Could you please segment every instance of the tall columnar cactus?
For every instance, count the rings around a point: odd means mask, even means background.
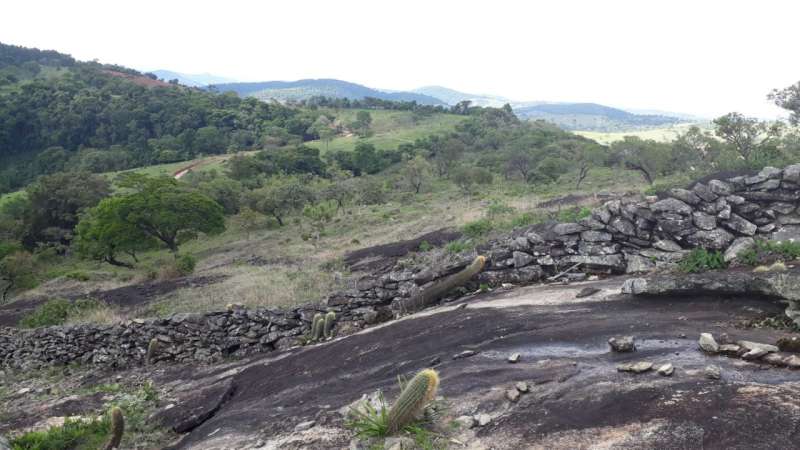
[[[314,342],[319,341],[323,337],[325,318],[323,314],[318,313],[313,316],[311,335],[311,341]]]
[[[151,365],[154,361],[155,356],[159,349],[159,341],[155,338],[150,340],[147,351],[145,361],[145,365]]]
[[[330,311],[325,315],[324,322],[324,331],[323,329],[325,339],[329,339],[333,337],[332,332],[335,320],[336,320],[336,315],[334,311]]]
[[[119,448],[124,431],[124,420],[122,412],[118,406],[111,409],[111,438],[104,448],[104,450],[110,450]]]
[[[483,270],[486,260],[485,256],[478,256],[471,264],[459,272],[435,282],[430,286],[418,294],[409,298],[402,300],[399,305],[402,313],[411,313],[431,305],[442,298],[446,294],[450,291],[468,282],[471,278],[479,273]]]
[[[425,369],[420,372],[410,381],[406,384],[396,402],[393,404],[388,413],[388,429],[389,433],[394,433],[401,430],[410,424],[418,417],[422,414],[426,405],[435,398],[439,383],[439,378],[437,372],[432,369]]]

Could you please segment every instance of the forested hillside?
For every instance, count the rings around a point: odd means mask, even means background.
[[[267,144],[284,145],[318,137],[306,132],[318,114],[231,95],[220,95],[158,81],[152,76],[121,67],[74,61],[71,57],[51,51],[42,51],[0,44],[0,160],[4,169],[0,172],[0,192],[14,190],[25,185],[37,175],[56,172],[68,168],[99,172],[118,170],[151,164],[191,159],[198,155],[257,148]]]

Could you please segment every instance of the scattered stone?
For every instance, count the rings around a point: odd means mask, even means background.
[[[507,358],[508,362],[514,364],[519,362],[521,358],[521,354],[519,353],[513,353]]]
[[[474,427],[476,422],[475,418],[472,416],[463,415],[456,418],[455,421],[458,425],[462,428],[470,429]]]
[[[311,428],[315,425],[315,421],[313,420],[308,420],[310,421],[305,421],[298,424],[294,427],[294,432],[299,432],[307,430]]]
[[[664,376],[671,376],[674,372],[674,368],[672,364],[671,363],[667,363],[660,366],[657,370],[658,374]]]
[[[613,337],[608,340],[608,343],[612,350],[612,351],[622,353],[628,352],[632,352],[636,350],[635,344],[635,340],[633,336],[624,336],[622,337]]]
[[[769,353],[766,349],[758,347],[751,349],[742,355],[742,359],[749,360],[756,360],[761,358]]]
[[[710,365],[705,367],[704,372],[705,377],[709,379],[719,380],[721,377],[721,370],[718,366],[714,365]]]
[[[400,437],[387,437],[384,441],[383,449],[388,450],[412,450],[418,448],[414,439],[405,435]]]
[[[505,394],[506,398],[510,401],[512,402],[516,402],[519,398],[520,396],[520,392],[516,389],[510,389],[505,392]]]
[[[738,345],[732,344],[724,344],[719,346],[719,352],[726,355],[733,356],[737,356],[742,348]]]
[[[791,369],[800,369],[800,357],[799,357],[795,355],[791,355],[785,359],[786,366],[790,368]]]
[[[710,333],[702,333],[698,342],[699,347],[705,352],[710,353],[719,353],[719,346]]]
[[[765,362],[771,365],[781,367],[785,367],[787,364],[784,357],[776,353],[768,353],[761,359]]]
[[[455,355],[453,355],[452,359],[455,360],[467,358],[471,357],[477,354],[477,351],[471,350],[465,350]]]
[[[617,365],[617,370],[621,372],[629,372],[637,374],[643,373],[649,371],[653,368],[653,362],[645,362],[643,361],[641,362]]]
[[[483,413],[475,416],[475,420],[477,424],[479,427],[483,427],[491,423],[491,418],[492,417],[487,414]]]
[[[521,393],[527,393],[529,390],[529,385],[525,382],[519,381],[521,382],[517,382],[515,386],[517,390]]]
[[[768,353],[772,353],[780,351],[777,346],[755,342],[749,341],[741,340],[736,343],[744,349],[748,351],[755,349],[763,349]]]
[[[596,293],[601,291],[601,289],[593,287],[586,287],[582,289],[576,294],[575,298],[582,298],[590,296]]]

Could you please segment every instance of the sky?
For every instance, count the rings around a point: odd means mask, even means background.
[[[444,0],[362,1],[337,0],[227,1],[81,1],[5,0],[0,18],[0,42],[57,50],[81,59],[113,63],[144,70],[166,69],[186,73],[210,73],[245,81],[290,80],[306,78],[336,78],[385,89],[405,90],[428,85],[440,85],[470,93],[499,95],[519,101],[595,102],[625,108],[654,109],[714,117],[733,111],[763,118],[775,118],[783,112],[765,98],[773,88],[782,88],[800,81],[797,30],[799,1],[671,0],[448,1]]]

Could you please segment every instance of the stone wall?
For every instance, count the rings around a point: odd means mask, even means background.
[[[690,189],[672,189],[660,198],[650,197],[642,201],[611,201],[594,210],[590,216],[575,223],[554,223],[521,229],[481,247],[476,252],[487,256],[487,267],[476,282],[498,285],[504,283],[521,284],[535,282],[568,270],[567,277],[578,279],[592,273],[614,274],[642,272],[673,265],[692,248],[701,247],[723,251],[728,260],[753,243],[754,237],[782,239],[800,237],[800,216],[797,209],[800,198],[800,168],[800,164],[782,169],[766,168],[756,175],[697,183]],[[153,337],[162,343],[156,359],[182,361],[212,361],[227,356],[270,351],[295,345],[299,337],[307,333],[314,313],[326,310],[338,311],[337,329],[340,334],[394,318],[396,301],[415,294],[437,279],[455,272],[472,261],[475,253],[462,255],[450,264],[433,266],[398,264],[392,268],[357,279],[352,289],[334,294],[322,304],[284,310],[250,310],[240,309],[202,314],[179,314],[166,319],[135,320],[111,326],[92,326],[52,327],[34,330],[0,329],[0,365],[17,367],[76,362],[121,366],[142,363],[148,344]]]

